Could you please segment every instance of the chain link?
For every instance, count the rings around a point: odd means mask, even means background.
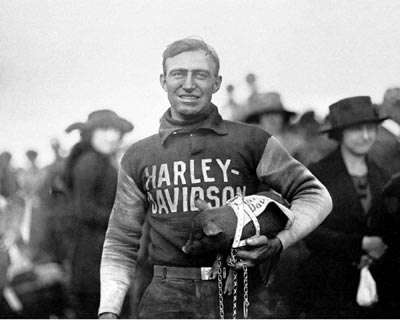
[[[247,319],[248,317],[248,308],[250,304],[248,298],[248,272],[247,265],[245,264],[243,265],[244,279],[244,288],[243,305],[243,309],[244,319]]]
[[[237,273],[235,269],[233,272],[233,310],[232,319],[236,319],[237,309],[237,289],[238,285],[237,278]]]
[[[223,294],[223,290],[222,271],[222,259],[221,254],[218,254],[217,257],[217,267],[218,287],[219,305],[219,309],[220,319],[224,319],[224,309]]]
[[[232,267],[233,281],[233,308],[232,319],[236,319],[237,315],[237,300],[238,278],[237,280],[238,275],[237,270],[233,269],[237,261],[236,252],[237,254],[237,249],[232,249],[229,257],[227,261],[228,265]],[[219,309],[220,319],[224,319],[224,303],[223,299],[222,262],[222,258],[219,253],[217,256],[217,263],[218,285]],[[243,311],[244,319],[248,319],[248,308],[250,304],[248,297],[248,269],[246,263],[243,266],[243,277],[244,275],[243,283],[244,287],[243,304]]]

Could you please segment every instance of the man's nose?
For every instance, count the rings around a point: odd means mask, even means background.
[[[182,86],[185,90],[189,90],[189,91],[194,89],[195,87],[195,83],[193,78],[191,74],[188,74],[185,78],[185,79]]]

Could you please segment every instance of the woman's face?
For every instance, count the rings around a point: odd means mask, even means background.
[[[351,153],[355,155],[363,155],[367,154],[374,142],[376,138],[377,130],[377,125],[373,123],[369,124],[365,124],[355,125],[350,127],[343,130],[342,141],[342,147],[346,149]]]
[[[96,128],[93,132],[91,139],[91,143],[94,149],[99,152],[103,154],[112,154],[116,152],[120,146],[122,141],[122,136],[121,132],[117,129],[113,128]]]
[[[260,127],[269,133],[273,135],[277,135],[281,134],[283,129],[284,123],[284,118],[282,114],[278,113],[269,113],[260,116]]]

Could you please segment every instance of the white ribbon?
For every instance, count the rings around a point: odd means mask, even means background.
[[[252,221],[255,227],[256,231],[255,235],[260,236],[260,226],[257,217],[264,212],[264,211],[271,202],[274,202],[288,218],[288,223],[286,226],[287,229],[290,225],[293,219],[293,214],[289,209],[277,202],[265,196],[255,195],[248,196],[244,197],[240,194],[231,199],[226,202],[227,205],[231,206],[235,213],[237,217],[237,224],[234,238],[232,248],[237,248],[245,245],[247,239],[241,240],[242,232],[245,225],[251,221]]]

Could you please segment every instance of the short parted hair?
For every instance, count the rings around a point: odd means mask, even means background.
[[[162,63],[164,76],[166,73],[166,60],[175,56],[181,53],[191,51],[203,51],[211,58],[214,63],[215,67],[215,77],[219,74],[220,65],[219,58],[214,48],[199,38],[190,37],[184,38],[173,42],[173,43],[169,44],[163,53],[163,58]]]

